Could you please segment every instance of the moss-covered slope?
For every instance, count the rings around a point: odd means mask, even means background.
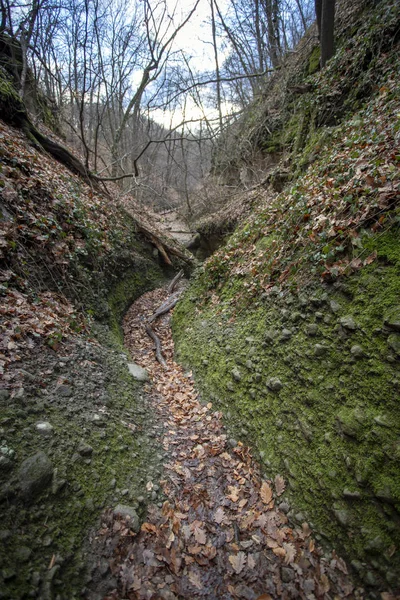
[[[372,95],[365,97],[362,107],[354,105],[340,123],[308,138],[291,172],[292,184],[278,195],[260,191],[251,215],[232,235],[225,246],[209,259],[176,309],[173,321],[178,359],[194,370],[206,400],[211,399],[223,409],[236,436],[257,448],[267,476],[283,475],[289,482],[287,494],[293,520],[310,520],[323,542],[345,554],[366,585],[368,597],[378,597],[378,591],[396,587],[400,578],[400,457],[399,453],[400,419],[400,261],[399,164],[400,119],[399,52],[395,43],[390,51],[375,55],[373,64],[380,67],[362,76],[375,82]],[[340,56],[318,77],[334,77],[335,66],[343,64]],[[381,3],[381,9],[397,10],[392,3]],[[298,164],[310,165],[303,175],[297,168]]]

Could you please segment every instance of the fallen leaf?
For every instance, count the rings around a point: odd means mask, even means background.
[[[275,478],[274,482],[275,484],[275,488],[276,494],[278,497],[281,496],[285,489],[285,483],[283,477],[282,477],[279,475],[278,474]]]
[[[193,586],[200,590],[204,587],[203,586],[200,579],[200,575],[196,572],[194,571],[190,571],[188,577]]]
[[[266,481],[263,481],[261,486],[260,493],[261,498],[264,503],[268,505],[271,502],[272,498],[272,490],[271,488]]]
[[[227,498],[228,498],[233,502],[237,502],[239,498],[239,494],[240,492],[239,488],[238,488],[234,486],[228,486],[228,489],[229,493],[227,494]]]
[[[225,517],[225,513],[223,508],[222,507],[218,507],[214,514],[214,520],[217,524],[221,524],[224,521]]]
[[[296,556],[296,549],[293,544],[287,543],[283,543],[283,548],[285,552],[285,564],[291,564],[294,560]]]
[[[243,552],[238,552],[238,554],[229,556],[229,561],[231,564],[236,574],[240,574],[244,567],[246,563],[246,554]]]

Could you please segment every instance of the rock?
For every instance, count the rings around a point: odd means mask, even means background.
[[[7,456],[0,455],[0,473],[2,472],[6,472],[12,469],[13,465],[14,465],[13,461],[6,457]]]
[[[276,340],[277,336],[277,332],[274,330],[270,330],[265,333],[264,339],[267,343],[271,344],[272,343]]]
[[[288,583],[294,579],[295,577],[295,571],[292,569],[288,567],[282,567],[281,570],[281,578],[283,583]]]
[[[350,331],[354,331],[357,329],[357,325],[355,321],[352,316],[348,315],[341,318],[340,319],[340,325],[344,328]]]
[[[28,561],[32,553],[31,549],[25,546],[21,546],[16,549],[15,553],[16,559],[20,562],[24,563]]]
[[[36,430],[42,435],[47,437],[51,436],[54,430],[53,426],[48,422],[37,422],[35,426]]]
[[[103,416],[97,413],[96,413],[92,415],[90,419],[94,425],[98,426],[99,427],[103,427],[105,426],[105,422]]]
[[[281,333],[281,340],[284,341],[288,341],[292,336],[292,331],[288,329],[283,329]]]
[[[365,356],[365,354],[361,346],[357,345],[353,345],[350,350],[352,355],[356,358],[361,358]]]
[[[384,320],[384,324],[391,329],[400,332],[400,307],[396,307],[392,309],[385,315]]]
[[[351,520],[350,514],[348,511],[344,510],[333,510],[334,514],[337,520],[341,525],[345,527],[348,526]]]
[[[21,465],[18,474],[21,493],[27,499],[29,499],[43,491],[50,484],[54,470],[52,464],[49,459],[43,451],[39,451],[39,452],[25,460]]]
[[[281,502],[283,503],[279,504],[279,509],[285,514],[287,514],[289,512],[290,508],[289,504],[286,502]]]
[[[317,325],[312,323],[312,324],[307,325],[306,330],[306,335],[312,337],[316,336],[318,331],[318,327]]]
[[[82,441],[79,445],[77,449],[78,453],[82,456],[91,456],[93,452],[93,448],[89,445]]]
[[[235,367],[231,372],[232,376],[237,382],[241,381],[242,377],[239,370]]]
[[[341,308],[340,304],[335,301],[336,300],[331,300],[330,303],[330,307],[333,313],[335,313],[339,312]]]
[[[235,439],[231,438],[227,441],[228,447],[232,448],[232,449],[237,447],[237,441]]]
[[[352,491],[346,488],[343,491],[343,497],[351,499],[357,499],[361,498],[361,493],[358,491]]]
[[[400,336],[395,334],[391,334],[388,338],[387,342],[389,347],[398,355],[400,355]]]
[[[64,384],[61,384],[57,386],[56,391],[60,396],[67,398],[67,397],[71,397],[73,392],[72,387]]]
[[[273,377],[269,379],[266,384],[269,389],[273,391],[278,391],[282,389],[283,385],[279,378]]]
[[[320,344],[316,344],[314,347],[314,354],[316,357],[320,357],[325,355],[329,349],[329,347],[325,345]]]
[[[386,415],[379,415],[374,418],[374,422],[379,425],[383,427],[391,428],[394,426],[394,422]]]
[[[133,507],[126,505],[118,504],[113,511],[113,515],[116,517],[120,516],[125,519],[130,519],[130,527],[136,534],[140,529],[140,523],[138,515],[136,511]]]
[[[146,369],[145,369],[134,363],[129,363],[127,364],[129,372],[131,375],[136,381],[143,382],[149,381],[149,375]]]

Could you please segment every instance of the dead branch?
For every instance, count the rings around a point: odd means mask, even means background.
[[[167,289],[168,294],[172,294],[176,286],[183,276],[184,275],[184,271],[182,270],[180,270],[170,283]]]
[[[167,364],[162,354],[161,345],[160,339],[158,337],[153,330],[149,324],[146,324],[145,328],[146,332],[153,341],[154,341],[157,361],[164,367],[162,368],[167,368]]]
[[[157,248],[162,254],[168,265],[172,265],[167,254],[168,261],[162,252],[166,254],[168,253],[176,256],[186,262],[190,264],[194,259],[191,257],[186,256],[183,252],[169,245],[152,231],[151,231],[144,226],[135,219],[137,224],[138,230],[144,234]]]
[[[169,297],[155,312],[149,319],[148,322],[151,323],[160,316],[170,311],[177,303],[181,294],[181,292],[176,292],[174,295]]]

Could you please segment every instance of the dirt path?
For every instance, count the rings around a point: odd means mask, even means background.
[[[144,322],[167,297],[165,290],[156,290],[141,297],[131,308],[125,319],[126,342],[135,361],[150,371],[152,383],[148,385],[157,400],[157,411],[164,424],[164,437],[158,441],[168,456],[162,481],[147,482],[147,489],[161,485],[165,498],[163,504],[151,506],[139,533],[132,532],[128,522],[112,521],[113,534],[105,529],[103,535],[114,535],[115,552],[112,570],[118,581],[118,589],[107,599],[167,599],[190,598],[263,600],[305,598],[310,599],[363,598],[363,591],[354,591],[345,562],[333,553],[328,557],[318,548],[307,523],[296,529],[288,522],[287,514],[289,507],[285,499],[285,481],[279,476],[273,481],[261,478],[259,466],[252,458],[250,447],[229,440],[222,423],[222,414],[210,403],[203,405],[193,385],[192,377],[173,361],[173,342],[169,326],[170,315],[165,315],[152,324],[161,340],[169,368],[164,369],[154,360],[153,344],[144,332]]]

